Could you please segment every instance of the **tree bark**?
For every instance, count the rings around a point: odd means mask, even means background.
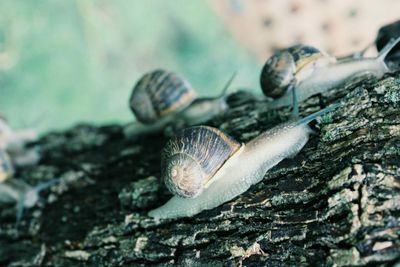
[[[121,125],[98,127],[91,125],[79,125],[67,131],[47,134],[34,145],[40,148],[43,157],[39,165],[18,171],[17,176],[32,184],[56,177],[63,181],[45,192],[39,205],[25,213],[22,224],[17,231],[14,226],[14,207],[2,208],[0,215],[0,266],[135,266],[139,265],[226,266],[309,266],[357,266],[374,265],[391,266],[400,261],[400,72],[378,80],[371,78],[350,82],[340,88],[310,98],[300,104],[301,115],[305,116],[337,101],[342,101],[344,106],[313,125],[316,133],[298,155],[282,162],[267,173],[264,180],[239,197],[212,210],[205,211],[193,217],[170,221],[155,221],[146,215],[149,210],[162,204],[171,197],[160,181],[160,152],[167,139],[160,135],[150,136],[135,142],[124,139]],[[244,143],[266,129],[290,118],[290,107],[270,111],[266,102],[255,101],[247,92],[237,92],[229,97],[230,111],[208,123],[217,127]]]

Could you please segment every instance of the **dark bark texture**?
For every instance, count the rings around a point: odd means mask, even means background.
[[[154,221],[146,215],[149,210],[162,204],[171,197],[160,181],[160,152],[167,139],[161,135],[150,136],[134,142],[124,139],[121,125],[100,127],[89,125],[79,125],[67,131],[47,134],[35,144],[41,151],[43,158],[38,166],[22,169],[16,175],[33,185],[52,178],[60,178],[62,182],[45,191],[39,204],[26,212],[18,231],[14,227],[14,206],[2,207],[0,215],[0,266],[136,266],[140,265],[227,266],[358,266],[372,265],[392,266],[400,263],[400,72],[380,79],[366,78],[354,80],[335,90],[311,97],[300,104],[301,115],[305,116],[337,101],[342,101],[345,105],[312,125],[315,134],[297,156],[283,161],[268,172],[262,182],[253,186],[244,194],[221,206],[193,217],[170,221]],[[244,143],[262,131],[288,119],[290,107],[270,111],[266,102],[255,101],[249,93],[237,92],[229,97],[229,112],[209,122]]]

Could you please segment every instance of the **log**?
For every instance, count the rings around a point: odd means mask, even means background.
[[[167,265],[196,266],[359,266],[373,265],[390,266],[400,262],[400,71],[378,80],[370,77],[350,81],[340,88],[309,98],[300,105],[301,116],[305,116],[335,102],[342,101],[345,105],[312,125],[316,133],[298,155],[282,162],[267,173],[264,180],[233,200],[215,209],[203,212],[193,217],[169,221],[156,221],[147,216],[147,212],[168,200],[171,196],[160,181],[160,152],[167,139],[162,135],[153,135],[138,141],[127,141],[122,134],[123,125],[98,126],[82,124],[65,131],[48,133],[32,145],[40,149],[42,156],[39,165],[19,170],[16,176],[33,185],[55,177],[62,181],[43,194],[39,204],[26,212],[19,228],[14,229],[15,211],[13,206],[2,207],[0,215],[0,266],[163,266]],[[256,101],[251,94],[241,91],[229,96],[230,111],[208,122],[243,142],[247,141],[262,131],[288,119],[290,115],[290,107],[270,110],[266,101]]]

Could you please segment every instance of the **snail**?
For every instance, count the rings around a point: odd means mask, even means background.
[[[20,180],[13,177],[14,173],[14,169],[12,165],[11,161],[8,155],[4,150],[0,149],[0,204],[11,204],[16,203],[16,225],[18,226],[21,220],[23,213],[24,209],[31,208],[38,202],[39,198],[39,193],[50,186],[58,182],[58,180],[51,180],[40,184],[34,187]]]
[[[128,125],[124,130],[125,136],[132,138],[145,134],[160,132],[169,124],[180,125],[193,125],[200,124],[227,110],[226,93],[235,75],[230,78],[220,95],[216,97],[205,97],[199,98],[190,84],[183,78],[174,73],[159,69],[157,69],[142,76],[133,88],[129,103],[130,108],[137,119],[137,123]]]
[[[374,58],[368,58],[354,54],[355,56],[344,59],[337,59],[317,49],[310,46],[298,45],[278,51],[272,57],[268,59],[263,68],[261,73],[260,80],[261,87],[265,95],[274,99],[271,103],[271,107],[278,107],[290,104],[291,98],[290,91],[295,89],[299,102],[314,94],[323,92],[341,85],[350,78],[356,76],[362,76],[368,74],[374,75],[378,78],[382,77],[387,72],[391,71],[385,63],[384,60],[388,53],[400,42],[400,37],[395,40],[389,41],[384,48],[380,51],[378,56]],[[360,55],[364,54],[361,51]]]
[[[169,140],[162,154],[161,175],[168,189],[175,195],[164,205],[149,212],[148,215],[157,219],[169,219],[192,216],[204,210],[211,209],[231,200],[249,189],[251,185],[258,183],[264,178],[266,172],[285,158],[293,156],[298,153],[307,142],[311,131],[308,123],[320,116],[337,108],[340,104],[333,105],[301,119],[294,120],[284,123],[264,132],[245,144],[238,142],[218,129],[206,126],[196,126],[185,129],[178,135]]]
[[[33,149],[27,149],[25,146],[27,142],[33,141],[38,137],[35,131],[30,129],[14,130],[9,126],[4,118],[0,117],[0,149],[7,151],[11,158],[14,164],[19,166],[34,165],[39,161],[40,157],[37,151]]]
[[[393,38],[400,35],[400,20],[398,20],[394,22],[384,26],[379,29],[375,42],[376,47],[378,51],[380,51],[385,48],[385,44]],[[400,69],[400,46],[398,45],[393,49],[392,49],[390,53],[386,58],[385,60],[390,67],[397,70]]]
[[[0,183],[4,182],[4,181],[10,177],[12,177],[14,173],[14,169],[7,153],[0,149]]]

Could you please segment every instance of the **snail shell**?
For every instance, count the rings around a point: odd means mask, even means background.
[[[7,179],[13,176],[14,170],[11,161],[6,152],[0,149],[0,183],[4,182]]]
[[[154,123],[160,119],[183,110],[195,99],[196,93],[187,81],[174,73],[163,70],[154,70],[144,75],[135,85],[130,100],[130,107],[138,120],[145,124],[149,124]]]
[[[233,154],[239,150],[242,145],[229,136],[215,128],[204,126],[199,126],[184,129],[179,135],[172,138],[167,144],[162,155],[161,170],[164,182],[169,190],[176,195],[187,198],[194,198],[197,196],[214,181],[213,178],[216,173],[221,167]]]
[[[260,80],[261,87],[265,95],[274,98],[282,97],[287,91],[289,87],[309,76],[316,66],[326,65],[335,61],[335,59],[315,48],[310,46],[300,45],[296,45],[291,47],[277,51],[272,57],[268,59],[263,68],[261,73]]]

